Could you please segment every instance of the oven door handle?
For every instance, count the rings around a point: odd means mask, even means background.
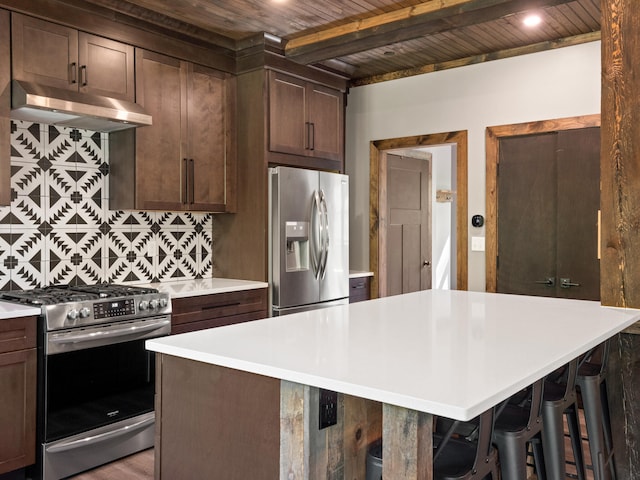
[[[116,430],[106,432],[92,436],[82,438],[50,446],[46,448],[47,453],[57,453],[71,450],[82,447],[93,445],[114,438],[121,436],[135,433],[153,424],[155,420],[155,416],[152,412],[150,416],[130,425],[126,425]]]
[[[170,318],[159,321],[142,325],[134,325],[123,328],[118,326],[102,329],[89,333],[68,333],[52,334],[48,340],[50,343],[61,344],[76,343],[93,341],[97,341],[106,338],[118,337],[130,335],[138,335],[143,333],[160,329],[172,324]]]

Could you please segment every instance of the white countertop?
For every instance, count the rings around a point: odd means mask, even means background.
[[[369,277],[373,276],[373,272],[369,271],[362,271],[350,270],[349,273],[349,278],[354,278]]]
[[[36,316],[41,314],[41,308],[15,303],[10,302],[0,301],[0,320],[29,316]]]
[[[594,302],[457,291],[430,290],[425,291],[172,336],[147,341],[147,348],[154,351],[273,377],[462,420],[470,419],[600,343],[640,319],[640,310],[628,310],[603,307]]]
[[[268,287],[268,283],[255,281],[231,279],[219,278],[204,278],[206,279],[187,280],[147,284],[142,286],[158,289],[159,291],[169,293],[172,298],[181,298],[201,295],[205,295],[255,289]]]

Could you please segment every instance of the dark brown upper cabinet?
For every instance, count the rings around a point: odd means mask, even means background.
[[[299,78],[274,71],[269,71],[269,151],[323,159],[342,161],[344,156],[344,96],[342,92]]]
[[[134,132],[119,132],[110,135],[111,172],[110,177],[110,207],[116,209],[165,210],[179,210],[218,212],[233,212],[235,208],[235,80],[231,75],[170,57],[142,50],[136,50],[136,100],[153,118],[153,126],[139,128]],[[126,152],[130,147],[134,152]]]
[[[11,173],[10,165],[11,151],[11,124],[10,119],[11,99],[10,76],[11,78],[10,29],[10,13],[5,10],[0,10],[0,205],[4,206],[10,205],[11,199],[11,183],[10,179]]]
[[[59,88],[132,101],[135,101],[134,47],[118,42],[24,15],[12,13],[12,66],[14,79]]]

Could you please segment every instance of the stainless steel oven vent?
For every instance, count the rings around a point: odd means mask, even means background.
[[[81,93],[22,81],[12,80],[12,105],[11,118],[15,119],[103,132],[110,132],[152,125],[152,117],[139,105],[133,102],[101,96]]]

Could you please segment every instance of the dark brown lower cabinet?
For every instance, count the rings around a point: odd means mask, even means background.
[[[21,318],[0,320],[0,475],[28,466],[35,462],[36,376],[37,367],[36,344],[36,317],[25,317]]]
[[[233,324],[260,319],[267,317],[267,288],[257,289],[172,299],[172,334],[182,333]]]
[[[358,277],[354,278],[350,278],[349,281],[350,294],[349,295],[349,303],[353,303],[368,300],[370,299],[370,277]]]

